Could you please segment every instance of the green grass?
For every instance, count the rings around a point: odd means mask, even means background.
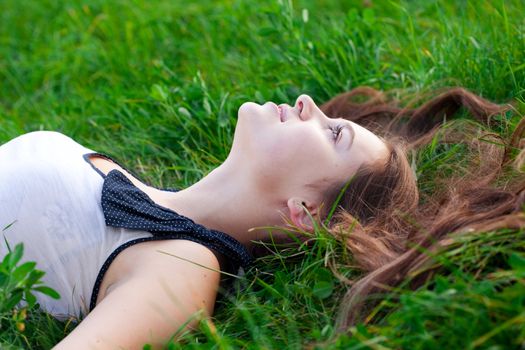
[[[395,97],[406,98],[444,86],[461,85],[497,102],[512,102],[522,114],[525,110],[525,4],[521,1],[303,1],[112,1],[4,0],[0,2],[0,143],[31,130],[47,129],[61,131],[89,147],[114,156],[152,184],[165,187],[187,187],[225,159],[231,143],[238,106],[245,101],[291,102],[303,91],[320,103],[341,92],[363,84],[390,91]],[[218,304],[213,326],[203,323],[199,331],[182,336],[181,346],[198,349],[260,348],[269,349],[334,348],[365,349],[519,348],[525,345],[525,253],[524,232],[502,230],[462,241],[437,260],[442,269],[429,283],[415,293],[402,286],[380,297],[369,323],[354,327],[347,335],[337,335],[333,327],[339,298],[347,287],[333,276],[325,262],[332,261],[343,275],[355,276],[357,272],[345,266],[351,260],[339,244],[320,231],[315,244],[294,258],[269,257],[258,263]],[[30,311],[24,333],[10,326],[0,329],[0,347],[48,348],[72,328],[41,313]],[[431,144],[416,159],[424,192],[434,190],[436,177],[454,175],[462,156],[461,146]],[[507,135],[516,124],[516,116],[495,132]]]

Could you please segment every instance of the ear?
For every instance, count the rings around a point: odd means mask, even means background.
[[[314,225],[308,213],[313,217],[318,214],[318,205],[310,202],[302,198],[297,197],[293,197],[288,200],[287,204],[290,214],[290,218],[293,224],[302,229],[309,232],[313,232]]]

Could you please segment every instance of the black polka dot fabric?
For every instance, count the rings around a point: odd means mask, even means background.
[[[245,268],[251,264],[252,258],[247,249],[239,242],[230,236],[222,232],[209,229],[196,223],[190,219],[156,203],[142,191],[138,188],[121,172],[115,169],[109,172],[105,177],[103,185],[101,203],[107,226],[152,232],[153,237],[141,238],[125,243],[116,249],[105,262],[98,275],[91,298],[90,309],[94,309],[102,279],[114,258],[124,249],[134,244],[146,241],[169,239],[185,239],[199,243],[223,255],[231,266],[231,270],[237,272],[240,267]]]

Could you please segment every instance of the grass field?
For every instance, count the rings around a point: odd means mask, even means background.
[[[146,182],[163,187],[186,187],[224,161],[231,144],[238,106],[245,101],[293,102],[300,92],[310,94],[318,103],[361,84],[392,91],[400,99],[447,86],[462,86],[496,102],[512,102],[520,113],[525,113],[525,3],[521,1],[362,1],[159,1],[47,0],[33,1],[1,0],[0,5],[0,144],[25,132],[43,129],[61,131],[88,147],[111,155],[138,173]],[[325,262],[334,258],[348,277],[358,273],[343,266],[349,261],[339,243],[320,231],[314,247],[289,260],[282,255],[264,258],[218,303],[213,325],[203,322],[199,331],[183,335],[178,344],[172,343],[168,349],[391,349],[508,349],[525,347],[525,231],[499,230],[461,239],[437,259],[439,274],[416,292],[402,286],[384,295],[367,320],[342,335],[335,332],[334,324],[339,298],[348,287],[332,275]],[[73,325],[56,321],[42,313],[30,309],[23,332],[10,308],[1,307],[0,348],[48,349],[70,331]],[[429,189],[440,164],[462,156],[458,149],[426,148],[417,160]],[[494,131],[507,134],[515,126],[519,116],[508,121],[508,128]]]

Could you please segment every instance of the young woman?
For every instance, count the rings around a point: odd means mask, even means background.
[[[252,242],[269,239],[270,232],[260,227],[277,226],[289,222],[305,231],[313,231],[314,221],[325,218],[338,197],[338,210],[331,223],[332,231],[350,248],[358,265],[370,273],[350,290],[343,305],[347,305],[339,319],[341,330],[353,322],[364,296],[380,283],[396,283],[417,263],[423,265],[425,258],[411,243],[428,247],[450,232],[505,222],[508,226],[525,224],[520,207],[524,200],[523,182],[517,181],[503,189],[490,187],[491,176],[482,179],[477,194],[459,192],[452,203],[445,192],[440,206],[418,205],[419,198],[414,171],[407,160],[406,152],[427,141],[441,123],[444,115],[450,116],[462,105],[481,121],[489,122],[491,116],[504,110],[462,89],[449,90],[416,109],[401,109],[384,99],[382,94],[369,88],[360,88],[334,98],[319,108],[309,96],[301,94],[293,106],[286,105],[245,103],[240,107],[232,148],[224,163],[194,185],[180,191],[161,190],[147,185],[111,158],[83,147],[66,136],[52,132],[31,132],[0,146],[0,226],[5,227],[4,236],[10,245],[25,242],[25,260],[37,261],[39,267],[46,271],[45,283],[60,292],[61,300],[52,300],[43,296],[38,300],[43,308],[57,317],[78,316],[86,318],[55,348],[60,349],[85,349],[136,348],[147,342],[161,345],[180,327],[191,327],[199,317],[212,314],[220,279],[220,270],[232,273],[249,266],[252,260],[250,253]],[[516,147],[524,128],[522,122],[507,147]],[[419,230],[412,220],[425,218],[426,230]],[[369,101],[359,104],[351,101],[360,94],[369,97]],[[452,207],[463,209],[452,215]]]

